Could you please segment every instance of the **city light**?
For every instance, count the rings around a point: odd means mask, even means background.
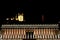
[[[23,15],[19,15],[18,17],[18,21],[23,21]]]
[[[23,14],[22,12],[22,14],[18,13],[17,17],[14,19],[20,21],[20,22],[24,21]]]
[[[9,20],[9,18],[6,18],[6,20]]]

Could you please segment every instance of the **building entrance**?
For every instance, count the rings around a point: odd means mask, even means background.
[[[33,32],[26,32],[26,39],[33,39]]]
[[[37,40],[35,39],[22,39],[25,40]]]
[[[33,32],[26,32],[26,39],[22,39],[25,40],[35,40],[37,39],[33,39]]]

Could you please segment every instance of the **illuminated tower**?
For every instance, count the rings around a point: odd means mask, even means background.
[[[23,12],[22,14],[18,13],[17,17],[16,15],[16,20],[20,21],[21,22],[25,21],[24,20]]]

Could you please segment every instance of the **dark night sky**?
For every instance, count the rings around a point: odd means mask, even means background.
[[[49,2],[47,3],[42,2],[44,3],[40,3],[40,1],[27,0],[23,1],[24,0],[17,2],[7,2],[1,3],[0,11],[1,9],[0,18],[1,22],[0,23],[6,20],[4,19],[8,17],[13,17],[19,12],[23,12],[24,13],[25,21],[26,19],[25,23],[42,23],[41,19],[41,15],[44,15],[45,17],[45,22],[43,23],[58,23],[59,19],[60,19],[59,12],[59,4],[58,3],[56,4],[57,3],[50,4]]]

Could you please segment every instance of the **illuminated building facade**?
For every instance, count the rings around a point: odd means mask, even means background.
[[[59,24],[17,24],[19,25],[15,24],[3,24],[1,27],[0,35],[0,39],[5,40],[60,40],[60,32],[58,28],[59,28],[58,25]]]
[[[2,24],[1,26],[0,35],[0,39],[3,40],[60,40],[60,34],[59,25],[57,24]],[[20,21],[18,22],[23,22],[24,21],[23,14],[19,15],[19,13],[17,17],[16,15],[16,18],[11,18],[11,20],[15,20],[13,19]],[[42,16],[42,20],[44,23],[44,16]],[[8,20],[9,20],[9,18],[5,19]]]

